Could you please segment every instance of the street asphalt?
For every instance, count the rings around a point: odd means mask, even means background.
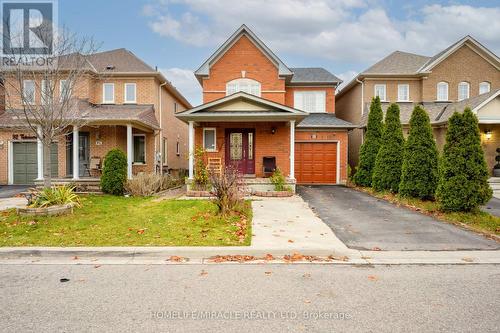
[[[500,265],[404,266],[339,266],[315,264],[274,265],[269,264],[203,265],[0,265],[0,332],[294,332],[497,332],[500,324]]]
[[[435,219],[417,212],[390,203],[384,200],[373,197],[365,193],[341,186],[298,186],[298,192],[321,219],[331,227],[337,237],[341,240],[350,248],[364,250],[392,250],[396,251],[415,250],[491,250],[500,249],[500,243],[486,238],[481,235]]]

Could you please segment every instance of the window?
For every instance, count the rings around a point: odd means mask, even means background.
[[[179,156],[180,156],[180,144],[177,140],[176,147],[176,155]]]
[[[409,84],[398,84],[398,101],[404,102],[408,102],[410,98],[409,97]]]
[[[386,85],[384,84],[375,84],[374,87],[374,96],[379,96],[381,101],[386,101]]]
[[[214,128],[204,128],[203,131],[203,146],[206,151],[211,152],[215,152],[216,150],[216,129]]]
[[[42,80],[41,85],[41,102],[44,104],[50,103],[53,97],[52,94],[53,87],[51,86],[53,85],[52,81],[44,80]]]
[[[490,83],[486,81],[482,82],[481,82],[479,86],[479,94],[482,94],[490,92]]]
[[[458,86],[458,99],[459,101],[462,100],[469,98],[469,83],[467,82],[460,82]]]
[[[448,83],[444,82],[439,82],[437,85],[437,101],[448,101]]]
[[[103,103],[112,104],[114,103],[114,84],[112,83],[104,83],[103,86]]]
[[[177,108],[178,106],[176,102],[174,102],[174,113],[177,113]]]
[[[167,138],[163,138],[163,142],[162,157],[163,164],[167,165],[167,160],[168,147],[167,142],[168,144]]]
[[[226,95],[230,95],[240,91],[257,96],[261,97],[261,84],[257,81],[251,79],[244,78],[238,79],[230,81],[226,85]]]
[[[23,83],[23,103],[26,104],[34,104],[35,102],[35,82],[32,80],[24,80]]]
[[[134,134],[133,137],[133,159],[134,157],[133,163],[138,164],[145,164],[146,162],[145,141],[145,135],[143,134]]]
[[[60,85],[59,89],[60,97],[60,101],[63,101],[63,98],[69,99],[71,93],[68,80],[60,80]]]
[[[308,112],[313,113],[319,113],[326,112],[326,91],[294,91],[294,108]]]
[[[124,89],[125,93],[124,91],[125,96],[124,97],[124,103],[136,103],[136,84],[134,83],[125,83]]]

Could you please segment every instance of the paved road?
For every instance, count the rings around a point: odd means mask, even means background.
[[[329,225],[337,236],[350,248],[370,250],[376,248],[383,250],[473,250],[500,249],[500,243],[487,239],[480,235],[407,209],[398,207],[383,200],[375,198],[365,193],[341,186],[300,186],[297,191],[309,204],[322,220]]]
[[[228,265],[104,265],[96,268],[92,265],[0,265],[0,291],[1,295],[0,332],[244,332],[494,332],[498,332],[500,321],[500,266],[479,265],[459,266],[393,266],[359,267],[310,264],[282,265]],[[171,311],[192,312],[201,317],[200,311],[216,311],[228,316],[248,316],[244,319],[185,319],[167,319]],[[332,319],[308,319],[303,313],[310,315],[328,315]],[[59,278],[70,278],[69,282],[61,283]],[[252,310],[254,319],[248,319]]]
[[[30,188],[30,186],[20,185],[0,185],[0,198],[10,198],[15,196],[24,191],[25,191]]]

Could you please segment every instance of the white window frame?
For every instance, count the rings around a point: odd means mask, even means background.
[[[51,81],[49,80],[42,80],[41,83],[41,92],[40,90],[41,96],[41,103],[42,103],[46,102],[45,98],[47,97],[47,93],[45,91],[47,88],[47,84]],[[54,97],[49,95],[48,97],[51,99]]]
[[[491,91],[491,83],[487,81],[484,81],[479,84],[479,94],[482,94],[487,93]],[[482,86],[486,86],[487,88],[487,90],[483,92],[481,92],[482,88]]]
[[[136,104],[137,102],[137,87],[136,83],[124,83],[124,104]],[[127,86],[133,86],[134,88],[134,99],[132,100],[127,100]]]
[[[164,137],[162,138],[163,142],[162,160],[162,162],[164,165],[168,165],[168,138]]]
[[[312,113],[326,113],[326,90],[295,90],[294,93],[294,108],[307,112]],[[307,95],[311,95],[314,94],[316,98],[320,98],[321,103],[318,109],[318,103],[316,100],[315,110],[307,110],[307,109],[304,103],[304,97]]]
[[[147,141],[146,135],[141,133],[136,133],[138,134],[133,134],[132,145],[132,164],[137,165],[146,165],[147,163],[147,144],[146,139]],[[142,162],[138,162],[134,161],[135,159],[135,147],[134,142],[135,137],[139,137],[140,136],[144,137],[144,163]]]
[[[177,102],[174,102],[174,113],[177,113],[178,107],[178,106]]]
[[[23,97],[23,104],[35,104],[36,98],[36,85],[34,80],[23,80],[23,93],[22,91]],[[26,103],[26,94],[25,96],[26,88],[26,84],[29,82],[33,83],[33,99],[32,101],[28,101],[28,103]]]
[[[374,87],[374,97],[379,96],[382,103],[387,101],[387,89],[386,84],[375,84]],[[382,99],[382,96],[377,95],[377,88],[383,88],[383,91],[384,95]]]
[[[449,85],[447,82],[441,81],[442,82],[438,82],[436,86],[436,100],[439,101],[449,101]],[[440,87],[444,87],[445,89],[445,98],[440,98]]]
[[[409,102],[410,100],[410,88],[409,84],[398,84],[398,102]],[[402,95],[400,91],[400,88],[404,88],[402,87],[406,87],[406,92],[407,98],[405,99],[401,98]]]
[[[203,149],[207,152],[217,152],[217,132],[216,128],[212,127],[207,127],[203,128]],[[214,148],[207,149],[205,143],[205,133],[208,131],[213,131],[214,135]]]
[[[115,84],[113,83],[103,83],[102,90],[102,104],[114,104],[115,102]],[[112,100],[107,100],[105,99],[106,95],[105,94],[105,90],[106,86],[111,86],[112,88]]]
[[[463,81],[458,84],[457,99],[459,101],[466,99],[468,99],[470,96],[470,85],[468,82],[464,81]],[[461,87],[465,87],[467,88],[467,92],[466,97],[462,98],[461,98],[460,94],[461,90]]]
[[[260,97],[261,97],[261,84],[260,82],[253,79],[247,78],[239,78],[230,81],[226,83],[226,96],[242,91],[246,93]],[[258,87],[258,93],[256,94],[251,92],[252,89],[250,87],[250,91],[245,91],[241,89],[241,85],[244,81],[247,84],[254,84],[257,89]],[[235,85],[235,88],[230,88],[231,85]]]
[[[59,100],[62,101],[63,82],[67,82],[69,81],[65,79],[59,81]],[[69,94],[70,97],[71,95],[71,91],[69,86],[69,82],[68,84]]]

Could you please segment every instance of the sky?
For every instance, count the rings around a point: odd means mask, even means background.
[[[157,67],[184,95],[194,105],[201,104],[201,88],[193,73],[238,27],[246,23],[288,67],[323,67],[347,82],[357,74],[394,51],[398,50],[431,56],[458,40],[466,35],[471,35],[496,54],[500,56],[500,0],[454,1],[342,0],[127,0],[58,0],[59,24],[81,36],[93,37],[99,44],[102,51],[125,47],[153,67]]]

